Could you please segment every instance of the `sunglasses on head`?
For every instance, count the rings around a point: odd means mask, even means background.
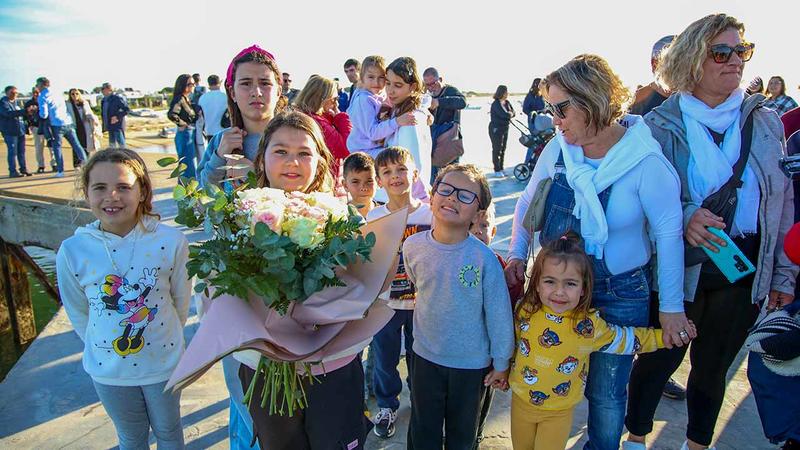
[[[552,104],[546,101],[545,102],[545,110],[553,116],[556,116],[561,119],[565,119],[566,117],[564,109],[571,104],[571,100],[567,99],[567,100],[560,102],[556,104]]]
[[[726,44],[720,44],[712,45],[709,50],[709,56],[713,59],[715,63],[721,64],[728,63],[734,52],[735,52],[742,62],[746,62],[750,60],[753,54],[755,45],[752,43],[743,43],[732,47]]]
[[[435,187],[435,193],[444,197],[448,197],[454,193],[455,193],[458,201],[463,204],[472,204],[477,199],[478,195],[471,191],[464,189],[458,188],[446,182],[440,181]]]

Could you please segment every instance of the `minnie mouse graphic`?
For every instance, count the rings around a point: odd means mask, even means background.
[[[105,281],[100,290],[100,299],[105,310],[113,310],[125,317],[118,324],[125,327],[122,335],[113,341],[113,348],[116,353],[122,356],[138,353],[143,347],[145,343],[143,334],[146,327],[154,318],[158,310],[157,306],[152,308],[145,305],[145,300],[156,283],[158,268],[143,269],[143,276],[134,284],[130,284],[127,279],[116,275],[106,275]]]

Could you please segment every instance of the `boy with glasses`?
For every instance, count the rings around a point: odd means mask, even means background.
[[[398,268],[389,290],[380,295],[396,313],[391,320],[374,338],[370,348],[374,353],[375,360],[373,389],[380,409],[375,419],[374,433],[383,440],[394,436],[397,409],[399,408],[399,396],[402,390],[402,380],[397,369],[401,350],[401,330],[405,336],[406,364],[410,375],[413,371],[411,363],[413,339],[413,316],[416,298],[416,290],[414,284],[408,278],[404,263],[404,257],[401,250],[399,257]],[[432,217],[430,207],[412,196],[412,188],[418,177],[418,172],[411,154],[407,149],[400,147],[389,147],[380,152],[375,159],[378,185],[386,190],[388,198],[387,203],[371,210],[367,215],[367,220],[371,221],[403,208],[408,208],[409,212],[404,238],[431,228]]]
[[[514,333],[511,306],[501,266],[492,250],[470,233],[470,227],[491,202],[491,194],[485,175],[473,165],[455,164],[442,169],[434,182],[431,205],[434,222],[432,230],[410,236],[402,246],[408,278],[416,286],[419,311],[414,315],[414,339],[412,357],[412,407],[408,438],[408,448],[441,448],[445,427],[445,448],[471,449],[476,446],[478,419],[486,388],[507,388],[509,362],[514,350]]]

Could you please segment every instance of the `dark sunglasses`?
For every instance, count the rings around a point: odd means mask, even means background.
[[[752,58],[755,45],[752,43],[743,43],[732,47],[726,44],[717,44],[710,47],[709,52],[709,56],[713,59],[715,63],[721,64],[728,63],[734,52],[735,52],[742,62],[747,62]]]
[[[463,204],[472,204],[477,199],[478,195],[471,191],[465,189],[457,188],[452,185],[442,181],[440,181],[435,188],[435,193],[444,197],[448,197],[455,193],[458,201]]]
[[[550,115],[555,116],[561,119],[565,119],[566,117],[564,109],[571,104],[571,100],[568,99],[556,104],[552,104],[546,101],[545,102],[545,109]]]

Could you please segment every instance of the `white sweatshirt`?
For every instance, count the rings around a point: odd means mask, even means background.
[[[187,273],[188,243],[183,233],[146,216],[126,237],[101,232],[98,221],[75,230],[74,236],[64,241],[57,254],[57,275],[59,291],[67,314],[78,336],[84,341],[83,366],[87,373],[98,383],[117,386],[139,386],[166,381],[178,362],[184,349],[183,327],[187,319],[191,293],[191,284]]]
[[[606,218],[608,226],[608,239],[605,245],[604,259],[610,271],[615,275],[646,264],[653,254],[651,239],[655,241],[657,260],[657,289],[659,293],[659,311],[671,313],[683,311],[683,218],[680,200],[680,186],[664,160],[654,157],[647,157],[613,184],[606,211]],[[540,180],[553,178],[556,172],[555,165],[561,148],[557,139],[552,139],[544,149],[537,163],[527,186],[518,201],[515,210],[508,258],[526,260],[532,235],[523,225],[523,220]],[[587,158],[587,162],[595,167],[599,166],[603,159],[593,160]],[[629,138],[633,129],[629,129],[623,139]]]

